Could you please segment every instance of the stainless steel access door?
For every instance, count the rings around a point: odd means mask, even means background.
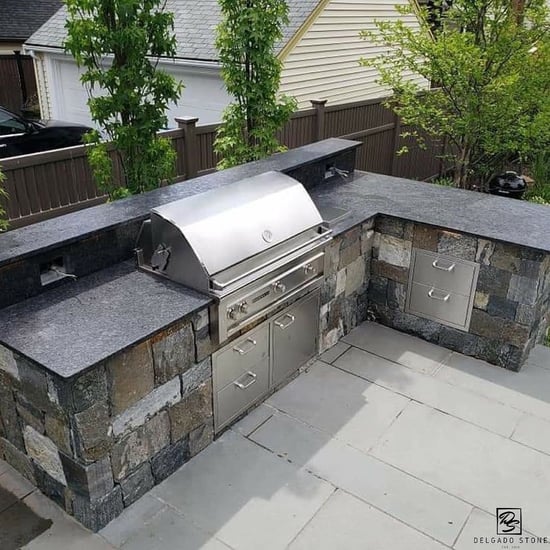
[[[272,377],[271,386],[275,386],[286,378],[318,353],[319,310],[320,306],[320,292],[316,291],[290,307],[272,321]]]

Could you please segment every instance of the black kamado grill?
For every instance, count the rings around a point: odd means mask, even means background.
[[[504,173],[496,176],[489,182],[489,194],[504,196],[512,198],[521,199],[526,190],[527,186],[525,179],[513,171],[508,171]]]

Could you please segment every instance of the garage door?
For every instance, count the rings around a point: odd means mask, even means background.
[[[91,125],[91,119],[87,105],[88,95],[86,90],[80,82],[80,73],[75,63],[70,60],[67,61],[53,60],[54,68],[52,72],[54,82],[51,83],[52,94],[52,118],[88,125]]]
[[[177,105],[170,105],[167,113],[168,121],[168,127],[173,128],[177,125],[174,120],[176,116],[191,116],[199,118],[200,123],[205,124],[215,123],[221,120],[222,112],[230,100],[217,70],[206,70],[198,71],[167,63],[162,68],[172,75],[179,81],[183,80],[185,86],[182,96]],[[90,125],[92,123],[87,105],[88,95],[86,90],[80,82],[80,72],[73,60],[52,59],[53,69],[52,96],[51,100],[52,112],[52,118]]]

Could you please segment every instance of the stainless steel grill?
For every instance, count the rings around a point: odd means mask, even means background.
[[[213,337],[219,344],[280,306],[320,286],[324,270],[324,248],[331,238],[331,231],[324,225],[320,214],[304,187],[294,179],[277,172],[269,172],[261,175],[171,203],[151,210],[151,219],[144,224],[137,246],[138,265],[142,268],[213,296],[217,302],[211,309],[211,327]]]

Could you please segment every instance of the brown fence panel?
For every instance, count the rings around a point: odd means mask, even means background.
[[[323,101],[314,101],[312,109],[296,113],[277,136],[287,148],[296,148],[330,136],[360,141],[363,145],[357,152],[357,169],[421,180],[433,177],[440,172],[442,144],[429,142],[427,150],[423,150],[400,135],[402,131],[398,118],[379,101],[368,101],[330,107]],[[88,163],[85,146],[7,159],[0,164],[7,177],[5,186],[10,198],[3,200],[12,228],[87,207],[105,201],[106,197],[97,189]],[[177,118],[178,129],[162,132],[163,136],[171,139],[177,154],[176,170],[178,181],[215,171],[219,159],[213,150],[218,125],[197,125],[197,119],[188,117]],[[121,181],[122,170],[115,152],[111,151],[115,165],[115,177]],[[399,157],[395,154],[404,145],[409,145],[409,153]]]
[[[216,137],[216,133],[219,125],[214,124],[212,125],[205,125],[197,127],[196,137],[197,135],[198,161],[198,175],[203,175],[215,171],[218,163],[220,159],[216,154],[214,150],[214,145]]]
[[[96,187],[87,159],[86,147],[80,146],[67,149],[12,158],[2,162],[2,169],[6,177],[4,186],[8,194],[8,200],[4,202],[11,228],[18,227],[103,202],[107,199]]]
[[[291,119],[277,135],[280,142],[289,149],[300,147],[311,143],[315,140],[316,118],[317,115],[315,110],[308,110],[295,113]]]
[[[408,152],[402,154],[396,155],[394,166],[393,175],[405,178],[414,179],[423,181],[431,179],[435,177],[440,173],[442,166],[441,156],[443,152],[443,143],[439,141],[423,136],[425,143],[425,147],[420,147],[412,137],[404,137],[399,136],[397,151],[405,146]]]
[[[383,126],[394,121],[394,117],[393,113],[384,107],[379,101],[368,101],[337,106],[328,106],[326,109],[324,138],[335,137],[339,137],[358,132]]]

